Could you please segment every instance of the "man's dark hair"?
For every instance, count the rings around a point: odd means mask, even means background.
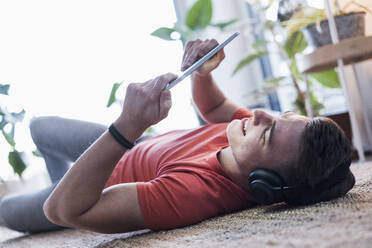
[[[328,178],[335,168],[342,165],[347,161],[351,159],[352,151],[351,143],[339,126],[335,122],[328,118],[322,117],[317,117],[307,124],[301,138],[298,155],[295,163],[294,168],[287,170],[285,178],[288,185],[301,184],[306,184],[313,187],[322,181]],[[355,178],[349,168],[345,179],[329,188],[319,192],[308,192],[302,195],[289,204],[297,205],[310,204],[333,199],[344,195],[355,185]]]

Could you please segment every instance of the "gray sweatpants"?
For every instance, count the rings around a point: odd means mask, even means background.
[[[15,230],[22,232],[28,232],[32,233],[60,229],[61,227],[50,222],[46,219],[42,209],[43,204],[55,187],[59,181],[68,170],[73,162],[108,128],[106,126],[94,123],[57,117],[39,117],[31,120],[30,127],[31,134],[34,142],[44,158],[48,172],[52,182],[51,186],[45,189],[32,193],[6,196],[0,200],[0,214],[9,228]]]

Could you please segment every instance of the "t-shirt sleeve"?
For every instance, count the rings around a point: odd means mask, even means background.
[[[240,109],[236,110],[231,119],[231,121],[235,119],[240,119],[252,117],[252,113],[249,109],[245,108],[238,108]]]
[[[199,222],[207,218],[218,215],[226,210],[220,203],[221,199],[229,201],[228,199],[224,199],[224,197],[229,198],[230,192],[222,192],[215,186],[213,181],[207,181],[195,173],[179,172],[167,174],[148,182],[137,183],[137,187],[139,202],[144,219],[148,227],[153,230],[161,230],[181,227]]]

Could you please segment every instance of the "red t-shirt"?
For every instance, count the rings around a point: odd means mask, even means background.
[[[248,193],[233,182],[223,171],[217,157],[217,153],[223,148],[228,146],[226,134],[227,123],[211,124],[196,129],[172,131],[145,141],[137,145],[123,156],[116,166],[105,187],[121,183],[137,182],[138,199],[144,219],[149,229],[156,230],[167,229],[185,226],[199,222],[207,218],[245,208],[255,204],[254,200]],[[239,109],[234,114],[232,119],[239,119],[252,116],[248,109]]]

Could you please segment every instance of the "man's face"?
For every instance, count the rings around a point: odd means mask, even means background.
[[[278,116],[273,116],[261,110],[255,110],[252,117],[240,120],[233,120],[227,128],[227,135],[234,158],[239,168],[235,168],[240,174],[247,175],[254,169],[261,168],[271,169],[275,171],[276,165],[290,161],[295,158],[299,147],[301,135],[304,130],[305,126],[311,119],[304,116],[298,115],[292,112],[288,112]]]

